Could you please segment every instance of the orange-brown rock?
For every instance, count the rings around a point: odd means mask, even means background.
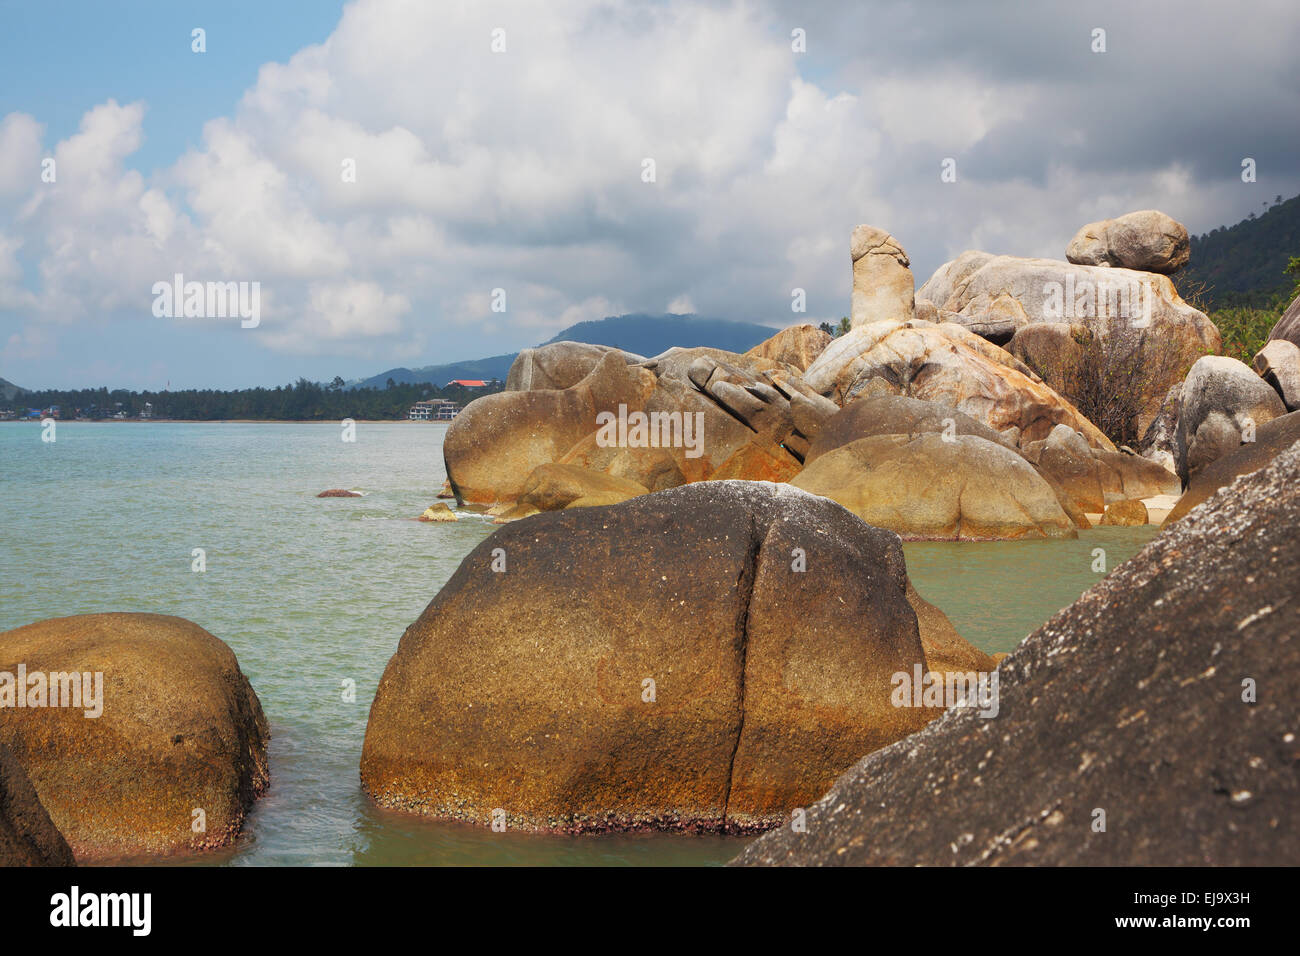
[[[616,413],[620,405],[631,411],[641,410],[654,388],[654,376],[649,371],[627,364],[620,352],[608,351],[585,378],[568,388],[502,392],[475,399],[452,421],[443,443],[447,475],[460,503],[488,504],[517,500],[530,473],[536,466],[559,461],[574,445],[596,431],[600,412]]]
[[[875,322],[856,328],[832,342],[802,377],[807,386],[843,406],[859,397],[880,394],[902,395],[952,407],[989,427],[1017,445],[1044,438],[1056,424],[1065,424],[1083,433],[1090,445],[1114,451],[1114,445],[1065,398],[1057,393],[1019,360],[972,332],[952,323],[936,324],[915,320],[907,322]]]
[[[890,701],[892,675],[926,661],[898,536],[866,525],[834,503],[780,484],[732,481],[696,483],[613,505],[545,513],[506,526],[476,548],[403,637],[383,676],[372,709],[361,760],[362,787],[383,807],[486,825],[496,816],[512,828],[575,830],[638,828],[749,830],[772,826],[825,787],[856,757],[908,734],[935,715],[932,709],[896,707]],[[961,658],[961,648],[928,611],[927,629]]]
[[[1078,536],[1076,526],[1061,505],[1053,488],[1015,451],[974,435],[958,435],[947,441],[942,434],[926,433],[914,438],[904,435],[882,435],[859,439],[819,457],[790,482],[793,486],[833,499],[870,524],[891,530],[908,540],[984,540]]]
[[[181,618],[153,614],[105,613],[46,620],[0,633],[0,673],[17,674],[20,666],[31,674],[83,675],[80,688],[71,678],[58,677],[59,700],[80,706],[52,706],[55,681],[49,681],[44,707],[22,706],[0,706],[0,738],[27,772],[42,803],[80,862],[143,855],[186,853],[224,846],[234,840],[254,799],[268,787],[267,744],[270,732],[259,701],[229,647],[199,626]]]
[[[791,366],[801,372],[806,370],[832,340],[832,336],[811,324],[806,323],[786,328],[743,354],[747,358],[761,358]]]
[[[0,743],[0,867],[31,866],[71,866],[75,862],[71,850],[42,805],[25,771],[7,748]]]

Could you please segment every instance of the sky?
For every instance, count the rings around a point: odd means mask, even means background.
[[[775,0],[464,2],[460,0],[11,2],[0,0],[0,376],[27,387],[228,388],[367,376],[389,368],[473,359],[540,343],[572,323],[630,312],[683,312],[776,325],[836,320],[850,309],[849,235],[858,222],[889,229],[908,253],[918,283],[965,249],[1058,259],[1081,224],[1142,208],[1160,208],[1200,234],[1300,192],[1300,11],[1294,0],[1054,3],[804,3]],[[157,291],[179,274],[186,283],[244,283],[257,290],[257,323],[166,307]],[[1243,160],[1254,160],[1256,182],[1242,182]],[[792,312],[794,289],[804,290],[806,312]]]

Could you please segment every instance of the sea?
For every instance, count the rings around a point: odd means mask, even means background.
[[[356,423],[352,442],[338,423],[59,422],[52,441],[39,423],[0,423],[0,631],[52,617],[110,611],[174,614],[198,623],[232,647],[270,722],[270,790],[253,807],[235,846],[194,859],[117,861],[218,866],[317,865],[718,865],[734,857],[751,837],[643,833],[565,836],[493,831],[486,827],[430,821],[375,808],[361,790],[358,768],[370,702],[398,641],[473,547],[498,528],[488,518],[463,512],[455,524],[414,521],[444,484],[443,423]],[[908,543],[905,547],[910,577],[921,594],[944,611],[964,637],[988,652],[1011,651],[1032,631],[1150,541],[1155,527],[1083,530],[1077,540],[982,543]],[[316,498],[333,487],[362,492],[359,498]],[[203,571],[196,571],[196,549],[202,550]]]

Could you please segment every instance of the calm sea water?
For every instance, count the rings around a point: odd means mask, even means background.
[[[53,616],[104,611],[156,612],[188,617],[231,645],[271,721],[271,790],[256,803],[237,846],[202,862],[233,865],[576,864],[674,865],[720,863],[738,853],[744,839],[652,834],[564,837],[492,832],[485,828],[422,821],[373,808],[360,790],[358,768],[369,704],[400,637],[471,549],[496,527],[473,515],[453,524],[415,522],[445,480],[441,448],[445,424],[358,424],[355,443],[342,442],[338,424],[61,423],[54,443],[43,443],[38,425],[7,422],[0,430],[0,631]],[[1094,548],[1104,548],[1108,570],[1134,554],[1155,532],[1144,529],[1095,529],[1070,542],[907,545],[908,566],[918,590],[947,613],[964,636],[988,651],[1007,650],[1096,581]],[[316,499],[328,487],[362,491],[364,498]],[[195,547],[206,550],[206,572],[190,570]],[[356,681],[356,702],[342,700],[345,680]]]

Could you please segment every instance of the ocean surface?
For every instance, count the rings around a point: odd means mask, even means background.
[[[562,836],[502,833],[462,824],[434,823],[376,809],[361,792],[358,767],[370,701],[399,639],[473,547],[497,527],[472,514],[455,523],[417,523],[445,480],[441,444],[447,425],[430,423],[357,424],[355,443],[343,442],[339,424],[77,423],[59,423],[55,443],[42,442],[39,424],[0,423],[0,631],[50,617],[105,611],[156,612],[189,618],[232,646],[271,723],[271,790],[255,804],[237,846],[198,861],[220,865],[592,864],[633,865],[717,864],[735,856],[747,838],[658,834]],[[1010,651],[1030,632],[1100,579],[1096,549],[1102,549],[1108,572],[1139,550],[1156,532],[1150,528],[1093,528],[1076,541],[906,545],[909,572],[919,592],[946,612],[963,636],[989,652]],[[317,499],[315,494],[330,487],[361,491],[363,498]],[[191,571],[194,548],[206,551],[206,571]],[[344,702],[343,686],[355,680],[356,701]]]

